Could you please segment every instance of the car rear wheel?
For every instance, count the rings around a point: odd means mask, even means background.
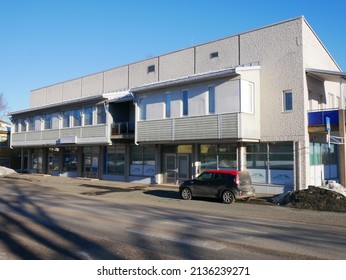
[[[229,204],[233,203],[235,199],[234,196],[231,191],[226,191],[228,190],[224,191],[222,195],[222,199],[223,203]]]
[[[192,194],[189,188],[185,188],[183,189],[182,189],[181,193],[181,197],[185,200],[191,200],[192,196]]]

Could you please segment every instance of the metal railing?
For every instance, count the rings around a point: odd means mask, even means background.
[[[115,122],[111,124],[111,136],[126,135],[133,134],[134,132],[130,123],[131,122]]]

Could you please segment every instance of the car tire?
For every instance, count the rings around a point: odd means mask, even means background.
[[[233,203],[235,199],[233,193],[230,191],[227,190],[223,192],[222,195],[222,202],[228,204],[229,204]]]
[[[181,192],[181,195],[182,199],[187,200],[191,200],[192,198],[192,194],[190,189],[188,188],[183,188]]]

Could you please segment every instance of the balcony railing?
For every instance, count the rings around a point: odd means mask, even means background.
[[[126,139],[130,138],[134,138],[134,128],[133,130],[134,125],[133,125],[129,122],[115,122],[111,124],[111,137],[112,139],[116,139],[121,138],[121,139],[125,138]]]
[[[337,109],[331,109],[327,110],[323,110],[313,111],[308,112],[308,125],[311,126],[325,126],[326,124],[326,118],[328,117],[330,121],[330,125],[338,125],[339,123],[339,110]]]

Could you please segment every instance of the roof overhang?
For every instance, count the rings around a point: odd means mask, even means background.
[[[127,97],[132,98],[131,92],[127,91],[121,91],[123,92],[118,92],[104,93],[96,95],[85,97],[73,99],[68,100],[54,103],[25,109],[11,112],[7,113],[7,116],[11,116],[30,113],[40,111],[51,109],[60,108],[60,107],[78,105],[82,103],[94,102],[98,102],[112,100],[116,100],[120,99],[124,101],[123,99],[127,96]]]
[[[134,87],[129,90],[134,93],[142,93],[147,91],[158,90],[166,88],[171,87],[181,86],[186,84],[195,83],[208,80],[228,77],[233,76],[233,77],[237,76],[241,75],[240,74],[236,72],[236,68],[227,68],[227,69],[208,72],[205,73],[192,75],[176,79],[168,80],[165,81],[152,83],[137,87]]]
[[[346,80],[346,73],[344,72],[333,71],[318,69],[306,69],[306,73],[310,76],[318,79],[324,81],[328,81],[342,83],[340,82],[344,83]]]

